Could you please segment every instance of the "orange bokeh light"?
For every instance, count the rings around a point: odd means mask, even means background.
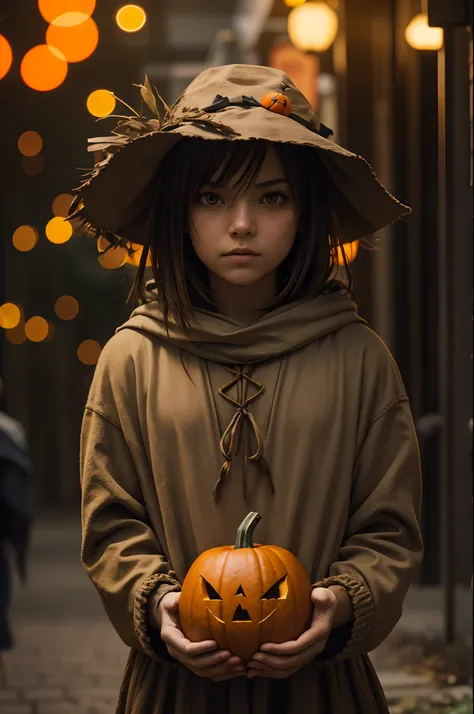
[[[38,155],[43,147],[43,141],[41,137],[36,131],[28,130],[20,135],[17,143],[20,153],[28,157]]]
[[[42,317],[38,316],[34,316],[27,321],[25,327],[25,332],[27,339],[33,342],[41,342],[45,340],[48,336],[49,332],[49,325],[47,321]]]
[[[12,52],[10,44],[6,38],[2,35],[0,35],[0,79],[6,76],[11,66],[13,57]]]
[[[21,77],[27,86],[38,91],[50,91],[60,86],[66,78],[68,70],[68,65],[65,58],[59,50],[53,47],[46,45],[38,45],[29,50],[24,57],[21,63],[20,69]]]
[[[67,321],[74,319],[78,315],[79,309],[79,304],[77,300],[73,297],[68,295],[64,295],[56,300],[54,308],[56,315],[61,319]]]
[[[12,240],[14,246],[18,251],[27,252],[33,249],[36,245],[38,241],[38,231],[34,227],[27,225],[21,225],[15,231]]]
[[[126,32],[132,33],[141,30],[144,26],[147,20],[146,14],[144,10],[141,6],[131,4],[123,6],[119,9],[116,15],[116,21],[120,29]]]
[[[43,17],[48,23],[52,23],[61,15],[68,13],[82,13],[90,17],[95,10],[96,0],[38,0],[38,9]]]
[[[70,194],[59,194],[54,200],[52,204],[52,211],[56,217],[61,217],[66,218],[68,214],[69,209],[74,197]]]
[[[84,364],[91,366],[97,363],[102,349],[100,345],[96,341],[92,340],[84,340],[79,346],[77,350],[77,355],[80,361]]]
[[[43,171],[45,163],[43,156],[40,154],[31,157],[25,156],[23,157],[21,162],[24,172],[29,176],[35,176],[39,174]]]
[[[128,263],[138,268],[140,262],[143,250],[143,246],[133,243],[132,242],[133,254],[127,257],[127,263]],[[151,267],[152,263],[151,262],[151,257],[149,251],[148,253],[146,263],[146,267]]]
[[[0,306],[0,327],[1,327],[7,330],[15,328],[20,323],[22,314],[20,308],[14,303],[8,302]]]
[[[95,50],[98,44],[99,38],[99,33],[97,25],[93,19],[88,17],[85,21],[75,25],[69,25],[51,24],[46,33],[46,40],[49,46],[56,48],[63,54],[67,62],[73,63],[80,62],[88,58]]]
[[[344,259],[342,251],[344,250],[346,257],[347,262],[350,263],[354,261],[358,253],[359,245],[359,241],[357,240],[350,243],[347,243],[337,248],[337,262],[340,267],[345,265]]]

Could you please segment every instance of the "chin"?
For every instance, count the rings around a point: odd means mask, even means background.
[[[255,275],[243,272],[242,270],[240,274],[224,274],[220,276],[223,280],[229,283],[236,286],[248,286],[253,285],[261,281],[264,276],[260,275]]]

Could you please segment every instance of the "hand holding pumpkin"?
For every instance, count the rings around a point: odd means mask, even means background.
[[[253,544],[253,531],[261,518],[257,512],[250,512],[240,525],[234,545],[221,546],[205,551],[192,564],[183,582],[179,607],[180,620],[185,637],[191,642],[214,640],[221,649],[227,648],[247,664],[259,650],[262,644],[270,642],[281,643],[296,640],[307,628],[312,616],[311,583],[309,576],[292,552],[278,546]]]
[[[216,682],[247,675],[239,657],[232,656],[230,651],[219,650],[216,642],[212,640],[206,640],[199,642],[191,642],[186,638],[181,630],[179,618],[179,605],[180,593],[168,593],[161,599],[157,614],[157,623],[160,627],[161,638],[165,643],[170,655],[199,677],[208,678]]]
[[[304,666],[308,664],[319,654],[323,651],[330,633],[333,628],[337,604],[337,598],[333,591],[326,588],[319,587],[312,590],[311,599],[314,607],[311,625],[302,635],[295,640],[279,644],[269,643],[262,645],[259,652],[255,654],[252,660],[248,665],[248,678],[258,676],[273,678],[285,678],[294,674]]]

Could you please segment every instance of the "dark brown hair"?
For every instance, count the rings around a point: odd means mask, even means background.
[[[265,159],[269,143],[262,140],[236,141],[187,138],[178,142],[163,160],[155,177],[154,197],[150,210],[148,233],[145,237],[144,248],[132,291],[137,303],[146,302],[145,279],[146,257],[150,253],[155,284],[166,327],[170,314],[183,330],[187,329],[193,308],[213,309],[207,269],[195,253],[186,229],[189,206],[202,186],[216,180],[223,183],[230,182],[238,175],[240,190],[245,191],[256,179]],[[339,241],[336,233],[330,197],[333,186],[315,148],[274,142],[273,145],[296,197],[300,219],[295,240],[289,255],[279,267],[277,273],[278,293],[270,306],[274,309],[300,299],[315,297],[327,289],[335,274]],[[343,252],[347,282],[346,288],[351,290],[351,277],[344,250]]]

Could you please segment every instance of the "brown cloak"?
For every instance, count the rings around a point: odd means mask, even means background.
[[[117,714],[385,714],[388,707],[367,654],[385,639],[401,616],[403,599],[421,561],[422,545],[419,527],[421,488],[419,453],[408,400],[397,367],[383,342],[366,326],[349,297],[334,293],[274,310],[248,327],[220,315],[198,310],[190,339],[174,325],[167,337],[156,301],[141,307],[106,345],[99,361],[85,412],[81,444],[83,563],[101,598],[112,624],[131,650],[117,706]],[[257,540],[291,549],[312,577],[312,583],[343,584],[352,600],[355,616],[352,627],[333,632],[324,654],[288,679],[246,678],[217,683],[197,677],[170,657],[158,634],[147,627],[146,600],[157,587],[161,594],[178,589],[194,559],[207,548],[234,542],[237,526],[251,509],[262,514]],[[221,438],[233,418],[242,424],[239,433]],[[255,462],[248,459],[261,439],[261,448]],[[226,457],[237,452],[235,458],[222,470]],[[214,498],[213,492],[219,473],[223,476]],[[237,406],[254,395],[246,408]]]

